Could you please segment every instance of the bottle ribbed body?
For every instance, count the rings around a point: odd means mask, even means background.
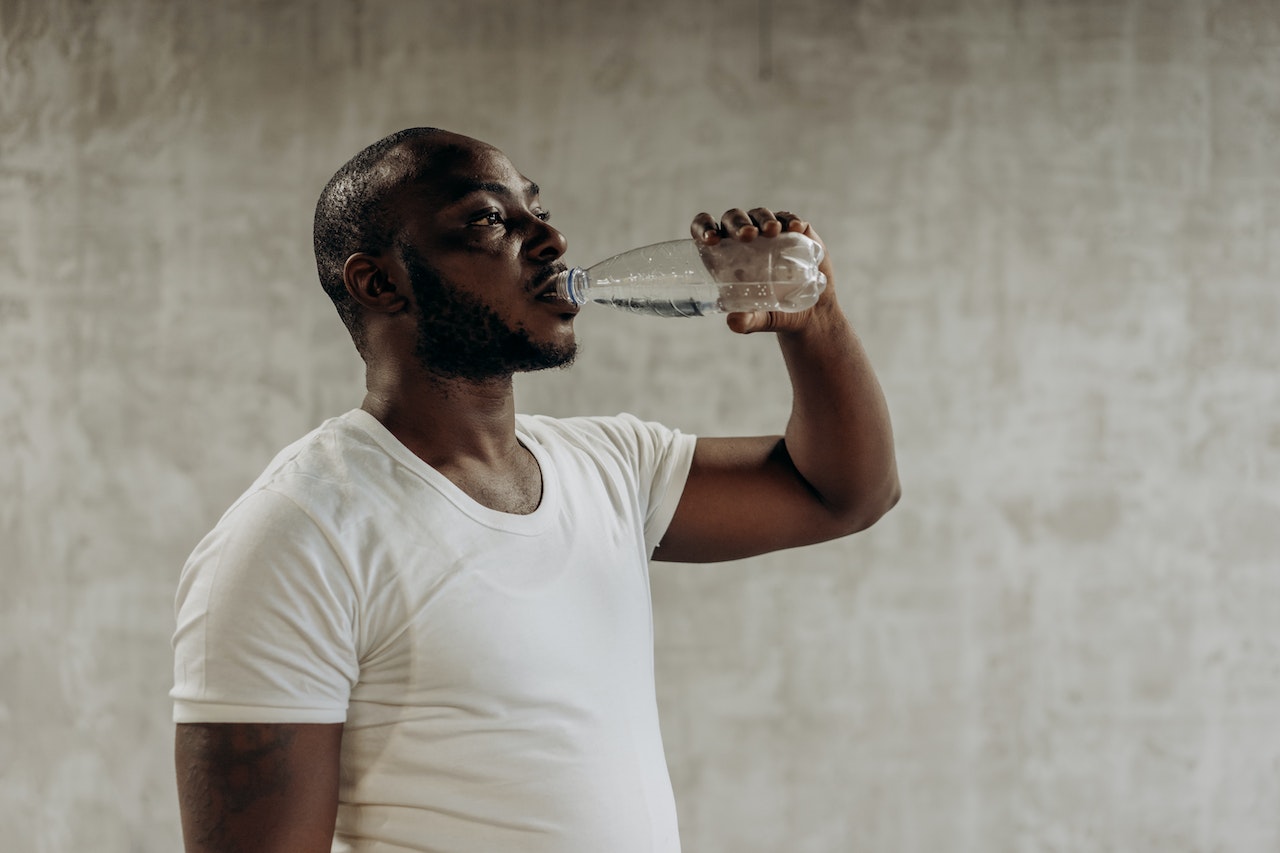
[[[630,250],[583,269],[575,268],[561,274],[557,286],[561,298],[579,304],[589,301],[632,312],[665,317],[699,316],[727,312],[772,310],[799,311],[812,306],[827,283],[818,266],[822,258],[822,246],[805,236],[789,232],[771,238],[761,236],[750,242],[723,240],[713,247],[689,239],[665,242]]]

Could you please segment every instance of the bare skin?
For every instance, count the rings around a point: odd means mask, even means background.
[[[792,412],[783,435],[698,439],[685,490],[655,559],[692,562],[732,559],[828,540],[867,528],[896,503],[899,489],[888,411],[866,354],[836,300],[830,253],[821,266],[830,284],[814,307],[801,313],[730,314],[727,325],[735,333],[774,332],[794,386]],[[409,269],[400,251],[353,254],[345,263],[344,282],[366,319],[367,394],[362,405],[408,448],[482,505],[507,513],[528,514],[541,502],[542,472],[516,436],[512,371],[469,380],[442,374],[415,357],[420,321]],[[458,290],[483,302],[504,325],[550,351],[572,349],[576,308],[541,297],[542,275],[565,253],[566,239],[548,223],[535,187],[496,149],[466,137],[443,136],[457,155],[400,205],[404,237]],[[212,724],[178,726],[176,757],[186,850],[321,853],[330,849],[336,813],[341,726]],[[768,240],[786,229],[820,239],[807,222],[794,215],[757,208],[728,210],[719,220],[701,213],[690,226],[695,240]]]
[[[238,853],[242,851],[330,851],[338,799],[338,761],[343,725],[219,724],[181,724],[177,728],[175,755],[185,848],[190,853]]]

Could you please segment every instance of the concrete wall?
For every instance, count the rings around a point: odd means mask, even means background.
[[[655,568],[659,690],[687,851],[776,851],[1274,851],[1280,848],[1280,10],[1272,0],[921,0],[753,2],[544,2],[3,0],[0,16],[0,818],[4,850],[161,853],[179,847],[169,717],[171,598],[185,554],[279,447],[361,398],[360,366],[313,275],[308,233],[313,200],[330,173],[363,144],[406,125],[440,124],[494,142],[540,184],[578,262],[683,233],[693,212],[760,203],[803,211],[828,239],[841,295],[876,361],[895,416],[906,499],[880,526],[854,539],[736,565]],[[520,382],[523,408],[554,413],[632,411],[706,434],[778,430],[787,412],[787,386],[771,340],[733,338],[716,323],[607,316],[601,308],[580,318],[585,357],[574,370]]]

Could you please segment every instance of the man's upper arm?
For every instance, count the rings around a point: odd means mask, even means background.
[[[310,724],[186,723],[177,725],[175,753],[179,800],[186,851],[193,853],[238,853],[281,851],[292,853],[326,853],[331,850],[337,807],[342,724]]]
[[[736,438],[698,438],[686,484],[667,532],[653,556],[656,561],[705,562],[738,559],[786,548],[816,543],[853,532],[844,518],[830,512],[795,467],[780,436]]]

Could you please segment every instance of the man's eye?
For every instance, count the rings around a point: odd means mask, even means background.
[[[535,214],[536,217],[543,222],[548,222],[551,218],[551,213],[547,211],[541,211]]]
[[[496,212],[489,212],[476,217],[468,224],[480,224],[490,226],[502,224],[502,217],[500,213]]]

